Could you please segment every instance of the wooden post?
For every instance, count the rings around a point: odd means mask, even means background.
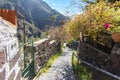
[[[25,20],[23,16],[23,33],[24,41],[23,39],[24,43],[24,68],[26,68],[25,59],[25,53],[26,55],[25,51],[26,45],[26,41],[25,28]]]
[[[23,44],[24,48],[24,69],[26,67],[25,62],[25,52],[26,44],[26,40],[25,27],[25,18],[21,13],[17,12],[17,13],[23,20],[23,38],[24,38],[23,42],[24,46]]]

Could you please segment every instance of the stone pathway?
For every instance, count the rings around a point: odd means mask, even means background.
[[[47,73],[43,73],[37,80],[78,80],[80,79],[77,79],[76,75],[74,73],[73,75],[72,63],[71,65],[72,52],[74,51],[68,48],[66,48],[62,51],[64,51],[62,55],[56,59],[52,66],[51,67],[48,71]]]

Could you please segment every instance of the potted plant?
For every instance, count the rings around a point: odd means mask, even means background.
[[[113,35],[112,33],[112,38],[114,41],[115,42],[120,42],[120,33],[114,33]]]
[[[112,34],[111,35],[111,36],[114,42],[120,42],[120,26],[118,25],[114,26],[116,25],[108,24],[109,23],[105,24],[105,29]]]
[[[116,42],[120,42],[120,26],[117,27],[112,30],[112,35],[111,36],[115,43]]]
[[[111,24],[107,23],[105,25],[105,29],[109,31],[111,34],[111,36],[115,43],[116,42],[120,42],[120,9],[119,9],[115,10],[115,12],[113,14],[113,16],[111,20],[112,20],[112,23]]]

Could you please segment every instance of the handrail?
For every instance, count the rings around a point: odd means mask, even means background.
[[[108,57],[108,55],[102,51],[98,49],[93,47],[90,45],[85,43],[86,45],[90,47],[104,55]]]
[[[75,53],[73,53],[73,57],[75,56],[78,59],[79,62],[77,63],[82,62],[87,65],[103,73],[105,73],[107,75],[116,79],[115,79],[120,80],[120,77],[114,74],[111,73],[102,69],[96,66],[93,65],[84,60],[80,59]],[[79,65],[79,64],[78,65]],[[78,71],[78,70],[77,70]],[[78,72],[77,72],[78,73]]]
[[[95,69],[108,75],[116,79],[120,80],[120,77],[109,72],[99,68],[100,67],[97,67],[81,59],[79,59],[80,61],[91,67]]]

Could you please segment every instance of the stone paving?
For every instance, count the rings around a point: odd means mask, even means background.
[[[38,79],[35,80],[79,80],[73,72],[71,61],[72,55],[73,50],[69,49],[70,48],[66,48],[63,50],[63,54],[60,54],[62,55],[58,57],[55,61],[51,67],[48,71],[47,73],[43,73]]]

